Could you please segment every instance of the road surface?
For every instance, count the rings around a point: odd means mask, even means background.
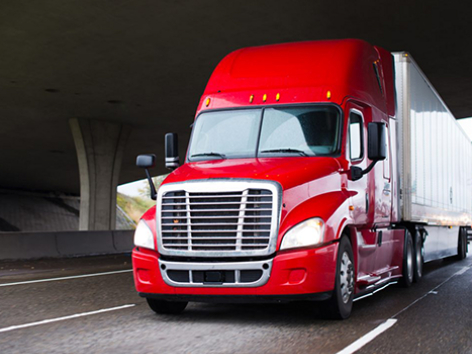
[[[17,353],[203,353],[353,353],[472,353],[472,256],[462,261],[445,260],[426,264],[423,281],[407,289],[391,286],[367,298],[355,302],[351,318],[343,321],[324,320],[318,313],[319,307],[308,304],[231,305],[191,303],[182,315],[157,315],[148,308],[146,301],[137,295],[134,288],[129,255],[120,255],[41,261],[0,263],[0,354]]]

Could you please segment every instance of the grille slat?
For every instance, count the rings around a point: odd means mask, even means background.
[[[162,246],[168,250],[208,251],[212,252],[261,251],[269,248],[274,224],[273,215],[274,201],[275,197],[270,189],[262,189],[250,188],[241,191],[217,192],[200,192],[196,193],[183,190],[172,191],[163,194],[161,200],[160,217]]]
[[[192,234],[198,233],[230,233],[234,234],[238,230],[231,230],[211,229],[206,229],[204,230],[192,230]],[[258,229],[243,229],[243,232],[247,232],[264,233],[270,232],[270,230]],[[185,230],[163,230],[163,234],[168,233],[183,233],[187,231]]]
[[[193,237],[192,239],[193,241],[198,240],[234,240],[234,239],[226,237],[215,236],[213,237]],[[244,237],[244,240],[263,240],[271,238],[268,236],[263,236],[265,237]],[[168,240],[174,240],[172,241],[178,240],[182,240],[182,238],[176,237],[171,237],[163,236],[163,239]]]

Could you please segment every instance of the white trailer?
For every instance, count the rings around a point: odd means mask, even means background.
[[[472,146],[471,142],[443,101],[411,56],[405,52],[394,53],[395,78],[397,106],[397,114],[396,121],[398,125],[397,144],[400,148],[398,152],[398,174],[400,183],[397,203],[401,220],[422,226],[427,235],[424,245],[424,260],[428,261],[455,255],[458,251],[459,234],[466,233],[472,222]]]

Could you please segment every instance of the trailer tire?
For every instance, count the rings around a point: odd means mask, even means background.
[[[185,309],[188,303],[189,302],[178,302],[152,299],[150,298],[146,298],[148,304],[151,309],[158,314],[178,314],[182,313]]]
[[[458,245],[458,251],[457,258],[458,260],[462,260],[466,258],[467,254],[467,229],[462,227],[461,227],[459,232]]]
[[[403,256],[402,277],[400,280],[400,285],[406,288],[410,287],[413,281],[414,277],[414,249],[413,240],[411,235],[409,231],[405,229],[405,234]]]
[[[354,293],[354,261],[351,243],[347,236],[345,236],[340,239],[337,258],[335,282],[335,286],[332,297],[327,302],[327,306],[323,307],[323,312],[329,319],[345,319],[350,316],[352,309]]]
[[[413,279],[415,283],[418,283],[421,279],[423,275],[424,253],[423,238],[422,231],[418,230],[416,230],[414,236],[414,254],[415,258],[414,265],[414,275]]]

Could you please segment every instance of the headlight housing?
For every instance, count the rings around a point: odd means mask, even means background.
[[[154,238],[153,234],[151,230],[144,220],[140,220],[136,228],[134,235],[134,242],[135,246],[140,247],[148,248],[149,249],[155,249],[154,242]]]
[[[315,217],[304,221],[291,228],[283,237],[281,245],[280,250],[312,246],[318,245],[324,243],[324,223],[322,219]]]

